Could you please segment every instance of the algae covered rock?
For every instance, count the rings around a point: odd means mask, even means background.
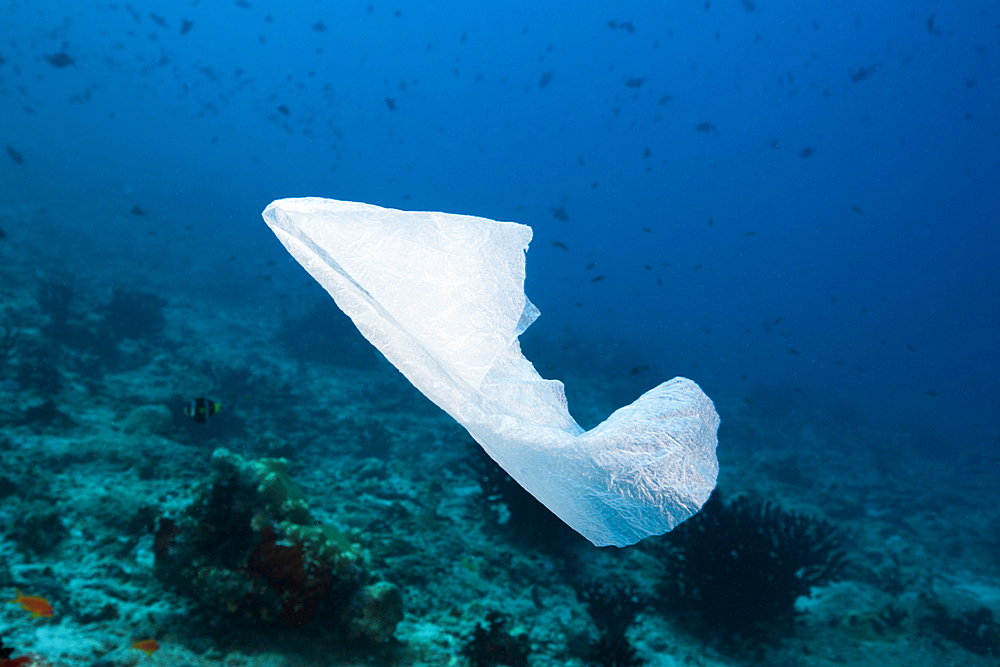
[[[355,537],[330,524],[314,521],[305,495],[291,479],[285,459],[267,458],[251,461],[223,448],[212,453],[212,475],[197,487],[193,502],[178,516],[159,518],[154,546],[156,574],[167,586],[226,614],[276,626],[292,627],[315,621],[342,631],[346,638],[376,642],[389,641],[402,615],[402,595],[394,584],[376,581],[365,553]]]

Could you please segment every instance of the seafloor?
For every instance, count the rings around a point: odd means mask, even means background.
[[[780,546],[753,555],[759,565],[738,576],[719,623],[674,581],[682,557],[687,577],[723,578],[697,550],[671,552],[669,536],[624,549],[597,549],[567,532],[509,486],[464,430],[417,392],[346,323],[323,293],[274,246],[278,266],[244,266],[236,256],[200,261],[196,227],[182,242],[159,233],[156,218],[47,203],[0,205],[0,596],[41,595],[53,606],[53,616],[35,618],[18,604],[0,604],[1,645],[35,664],[101,667],[138,664],[255,666],[342,665],[795,665],[1000,665],[1000,544],[997,461],[914,445],[915,437],[852,424],[833,413],[783,409],[743,397],[718,397],[722,499],[747,494],[802,519],[834,529],[844,564],[776,621],[738,591],[744,581],[769,595],[789,581],[757,579],[779,559]],[[591,426],[662,379],[619,368],[613,344],[531,340],[523,342],[529,359],[545,358],[542,374],[565,381],[571,409],[585,427]],[[278,456],[288,461],[278,501],[256,498],[254,486],[235,482]],[[326,561],[291,537],[322,523],[343,547]],[[183,415],[186,404],[199,396],[221,403],[203,425]],[[403,611],[362,601],[357,591],[399,591]],[[150,657],[130,645],[155,638],[161,647]],[[732,556],[748,547],[738,537],[721,551]],[[295,520],[289,498],[309,509]]]

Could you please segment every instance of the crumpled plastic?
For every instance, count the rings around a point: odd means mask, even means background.
[[[289,252],[330,294],[366,338],[425,395],[460,423],[510,476],[570,526],[597,546],[627,546],[651,535],[663,534],[698,511],[714,489],[718,473],[716,453],[719,418],[710,399],[688,378],[675,378],[654,388],[586,432],[569,415],[562,382],[543,379],[520,351],[518,337],[540,314],[524,294],[525,254],[533,232],[525,225],[456,214],[399,211],[366,204],[310,197],[276,200],[265,209],[262,216]]]

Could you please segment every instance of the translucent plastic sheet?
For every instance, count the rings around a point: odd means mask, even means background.
[[[459,422],[512,477],[565,522],[597,546],[624,546],[669,530],[698,511],[714,488],[718,471],[716,451],[719,418],[710,400],[692,380],[676,378],[657,386],[586,433],[568,413],[562,382],[542,379],[521,352],[517,338],[540,313],[523,294],[525,255],[532,233],[528,226],[454,214],[398,211],[365,204],[317,198],[280,199],[267,206],[263,218],[296,260],[326,289],[358,328],[420,391]]]

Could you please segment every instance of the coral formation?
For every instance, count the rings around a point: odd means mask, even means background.
[[[289,477],[285,459],[261,459],[253,462],[220,448],[212,456],[213,475],[198,489],[193,503],[178,517],[160,517],[154,542],[155,570],[162,581],[176,590],[222,612],[266,624],[295,628],[316,619],[341,632],[347,639],[374,642],[388,642],[403,615],[401,593],[394,584],[376,580],[357,538],[313,519],[305,496]]]
[[[924,628],[932,630],[969,651],[984,656],[1000,657],[1000,626],[994,618],[993,613],[988,607],[980,606],[973,610],[966,609],[952,611],[939,601],[931,600],[928,604],[930,614],[921,621]]]
[[[527,636],[523,634],[515,636],[508,632],[506,628],[510,618],[499,612],[491,611],[486,614],[485,625],[477,623],[476,628],[463,647],[462,654],[468,658],[471,667],[527,667],[530,648]]]
[[[609,588],[601,585],[593,585],[582,591],[581,596],[586,603],[592,619],[600,632],[599,637],[591,642],[586,658],[588,663],[608,667],[637,667],[645,662],[638,657],[635,649],[626,636],[627,631],[634,621],[637,613],[646,604],[634,589],[626,587]]]
[[[663,538],[669,573],[659,586],[662,596],[696,612],[702,630],[711,630],[755,640],[773,637],[791,631],[797,597],[809,594],[811,588],[833,581],[846,565],[838,531],[828,522],[782,509],[764,500],[741,496],[725,505],[716,490],[699,513]]]

